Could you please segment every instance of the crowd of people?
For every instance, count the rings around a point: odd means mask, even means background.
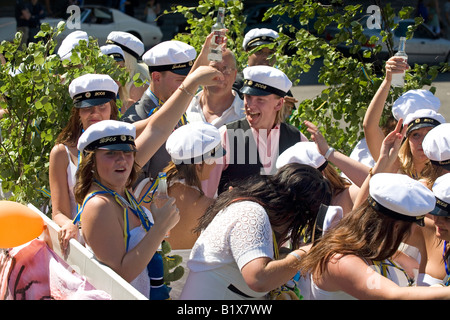
[[[67,125],[58,137],[49,159],[52,218],[60,227],[59,240],[63,253],[72,239],[79,241],[91,251],[97,260],[111,268],[149,299],[170,298],[170,290],[156,273],[163,261],[155,259],[162,241],[170,242],[173,250],[187,250],[191,254],[185,263],[187,274],[183,281],[178,299],[283,299],[287,291],[296,299],[450,299],[448,260],[449,256],[450,151],[449,128],[439,111],[440,101],[428,90],[408,90],[393,104],[391,124],[386,131],[379,124],[391,84],[392,75],[406,70],[408,65],[394,56],[387,61],[385,77],[369,106],[364,119],[365,140],[373,166],[351,158],[329,146],[312,118],[304,121],[311,140],[286,121],[297,101],[291,93],[292,82],[277,66],[268,45],[277,41],[278,33],[268,29],[253,29],[245,35],[243,49],[250,53],[246,69],[238,70],[234,53],[223,45],[221,61],[209,61],[207,57],[213,34],[208,35],[200,52],[182,41],[165,41],[145,52],[139,39],[124,32],[111,32],[101,52],[112,57],[132,74],[139,73],[147,83],[145,87],[119,86],[109,75],[87,74],[74,79],[68,87],[74,105]],[[63,41],[58,53],[66,61],[81,38],[88,41],[88,35],[76,30]],[[162,171],[167,175],[169,197],[162,202],[154,197]],[[121,110],[116,106],[118,97],[124,102]]]

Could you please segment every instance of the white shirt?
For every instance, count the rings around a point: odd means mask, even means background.
[[[252,201],[241,201],[232,204],[219,212],[205,230],[200,235],[191,251],[190,260],[186,263],[190,270],[180,299],[217,299],[221,300],[234,299],[241,299],[243,298],[227,289],[231,283],[242,292],[253,298],[263,298],[267,292],[255,292],[248,287],[241,273],[242,268],[249,262],[260,257],[274,258],[272,229],[265,209],[257,203]]]
[[[268,257],[273,259],[273,240],[272,231],[269,219],[264,208],[257,203],[250,201],[241,201],[232,204],[218,213],[210,224],[200,235],[191,251],[190,259],[187,264],[190,270],[195,272],[208,270],[220,267],[225,264],[236,262],[240,270],[246,264],[252,260],[262,257]]]
[[[210,124],[214,125],[217,129],[224,125],[233,121],[241,119],[245,116],[244,102],[234,90],[233,91],[234,99],[230,107],[223,112],[221,116],[213,120]],[[200,121],[207,122],[202,109],[200,102],[200,98],[203,93],[201,90],[192,100],[186,111],[187,120],[190,122],[198,122]]]

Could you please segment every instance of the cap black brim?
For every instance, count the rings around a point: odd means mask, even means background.
[[[428,123],[419,123],[421,124],[417,124],[413,126],[407,131],[407,135],[408,135],[412,132],[419,129],[427,127],[436,127],[436,125]]]
[[[260,96],[264,96],[272,94],[272,93],[266,91],[261,89],[244,85],[240,90],[241,93],[249,95]]]
[[[97,98],[95,99],[89,99],[77,102],[73,105],[77,108],[86,108],[104,104],[112,100],[108,98]]]
[[[447,211],[442,209],[437,206],[435,206],[435,208],[429,213],[436,216],[450,216],[450,212]]]
[[[97,149],[103,149],[121,151],[131,151],[136,152],[137,150],[137,149],[134,145],[127,143],[121,143],[119,144],[115,144],[103,146],[102,146]]]
[[[272,41],[258,41],[253,43],[249,46],[247,46],[247,51],[248,51],[255,48],[256,47],[263,45],[270,44],[274,42]]]
[[[169,70],[172,72],[178,75],[187,76],[189,73],[191,69],[190,67],[188,68],[179,69],[173,70]]]

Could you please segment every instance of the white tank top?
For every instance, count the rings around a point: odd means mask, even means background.
[[[71,212],[72,219],[76,218],[77,210],[77,204],[75,200],[74,191],[74,187],[76,183],[76,176],[77,166],[72,162],[70,152],[68,147],[64,145],[65,148],[67,153],[69,162],[68,161],[67,172],[67,177],[69,193],[70,200]]]
[[[417,286],[432,286],[438,284],[442,284],[444,280],[435,278],[425,273],[419,273],[418,275],[417,282]]]

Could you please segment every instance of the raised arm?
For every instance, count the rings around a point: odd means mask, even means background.
[[[398,171],[398,151],[400,147],[406,128],[402,128],[403,123],[403,119],[400,119],[397,124],[395,129],[390,133],[386,136],[382,143],[379,153],[380,155],[378,160],[372,169],[371,174],[367,176],[366,180],[364,182],[361,187],[356,200],[354,204],[354,209],[360,206],[367,198],[369,194],[369,182],[371,175],[378,173],[386,172],[390,172],[394,173]]]
[[[359,187],[361,186],[368,174],[370,168],[356,160],[349,157],[345,155],[340,152],[336,150],[329,155],[327,160],[331,162],[335,165],[354,183]],[[325,156],[328,150],[329,150],[329,146],[327,142],[316,126],[312,122],[305,120],[304,123],[307,127],[307,131],[311,134],[311,139],[315,142],[320,153]]]
[[[190,72],[179,87],[163,105],[159,111],[150,117],[145,127],[135,141],[138,149],[135,160],[138,165],[143,166],[167,139],[172,132],[177,123],[187,108],[199,86],[215,85],[223,81],[224,77],[222,73],[216,69],[206,65],[207,63],[207,55],[212,33],[206,38],[205,43]]]
[[[402,60],[404,59],[393,56],[386,63],[385,70],[386,68],[386,74],[384,79],[373,98],[366,112],[363,122],[364,133],[370,153],[376,162],[378,158],[382,142],[385,137],[383,132],[379,125],[385,103],[389,93],[392,79],[392,73],[400,73],[408,69],[409,65]]]

